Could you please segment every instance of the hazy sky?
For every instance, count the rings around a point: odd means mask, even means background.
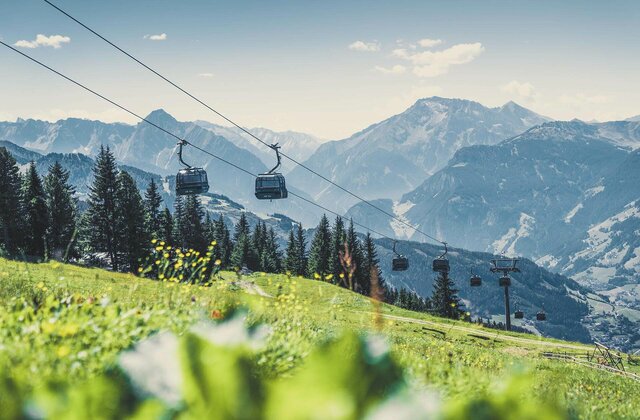
[[[243,125],[308,132],[329,139],[343,138],[410,106],[418,98],[435,95],[476,100],[488,106],[499,106],[511,99],[535,111],[556,119],[613,120],[640,114],[640,1],[373,1],[301,1],[53,0],[54,2]],[[157,108],[163,108],[182,121],[202,119],[220,123],[214,116],[40,0],[0,0],[0,38],[144,115]],[[111,121],[137,122],[129,116],[8,50],[0,48],[0,120],[30,117],[52,120],[73,116]]]

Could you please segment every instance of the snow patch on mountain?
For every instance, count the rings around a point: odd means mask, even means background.
[[[496,254],[503,254],[507,256],[516,256],[516,252],[515,248],[518,241],[522,238],[528,237],[533,230],[535,222],[535,218],[523,212],[519,216],[519,224],[518,228],[513,227],[508,229],[508,231],[499,239],[493,242],[492,245],[493,249]]]
[[[415,230],[401,222],[404,222],[410,225],[411,224],[405,215],[415,204],[410,201],[400,202],[394,200],[392,210],[397,219],[391,220],[390,225],[393,230],[396,237],[401,238],[405,238],[409,239],[415,234]]]
[[[569,223],[570,223],[573,218],[577,213],[577,212],[583,208],[583,204],[582,203],[578,203],[572,210],[568,212],[564,219],[564,222],[568,224]]]

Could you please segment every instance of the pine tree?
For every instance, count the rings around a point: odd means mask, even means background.
[[[160,208],[162,201],[157,185],[153,177],[152,177],[145,193],[144,199],[145,221],[145,227],[150,236],[157,239],[161,236],[160,222],[161,216],[161,212]]]
[[[330,273],[333,268],[330,263],[331,249],[331,235],[329,222],[325,214],[323,215],[318,225],[310,248],[308,268],[310,274],[319,274],[323,278]]]
[[[223,215],[221,214],[216,222],[214,222],[214,239],[217,243],[215,249],[216,255],[221,261],[221,265],[224,267],[228,267],[230,263],[230,259],[233,248],[230,236],[230,233],[224,221]]]
[[[49,225],[48,218],[48,212],[46,204],[46,198],[42,182],[36,170],[35,163],[31,162],[23,181],[22,187],[23,209],[23,221],[24,225],[23,229],[24,247],[26,254],[34,257],[41,258],[45,258],[46,240],[46,233]]]
[[[94,181],[90,189],[84,229],[85,236],[88,241],[89,249],[93,252],[105,252],[113,269],[118,270],[118,260],[115,253],[118,248],[117,237],[117,211],[116,207],[117,171],[114,154],[107,148],[101,147],[96,160],[93,171],[94,175]]]
[[[174,245],[182,248],[185,241],[182,234],[183,232],[182,224],[185,218],[184,205],[184,196],[177,196],[174,203],[173,224],[172,237]]]
[[[20,245],[21,234],[20,189],[21,180],[19,174],[19,169],[15,160],[5,147],[0,147],[0,256],[4,251],[11,255],[15,253]]]
[[[273,228],[270,228],[266,235],[264,246],[262,250],[261,259],[261,264],[262,270],[268,273],[276,273],[280,271],[281,262],[275,235]]]
[[[132,177],[125,171],[121,171],[118,175],[118,188],[116,194],[117,230],[117,255],[120,262],[119,266],[130,271],[135,272],[139,266],[140,262],[148,253],[150,239],[149,234],[145,228],[145,210],[143,201],[136,184]]]
[[[306,276],[308,272],[307,261],[307,246],[306,239],[303,228],[301,223],[297,225],[296,238],[297,258],[296,271],[296,275],[302,276]]]
[[[383,293],[387,289],[379,266],[379,261],[376,248],[373,239],[369,233],[367,232],[363,245],[364,256],[362,274],[363,274],[364,282],[371,285],[373,280],[372,276],[376,275],[377,287]]]
[[[365,276],[364,267],[364,255],[361,243],[357,235],[352,218],[346,235],[346,240],[347,248],[352,259],[352,263],[355,267],[355,273],[353,279],[352,278],[354,290],[361,294],[370,295],[370,285]]]
[[[267,239],[267,231],[266,224],[262,222],[258,221],[254,229],[251,240],[252,244],[250,251],[249,259],[248,264],[248,268],[255,271],[259,270],[261,271],[265,271],[261,264],[261,258],[266,245]]]
[[[184,206],[181,212],[180,216],[176,215],[177,220],[179,216],[179,236],[181,240],[181,246],[184,248],[191,248],[200,251],[204,251],[207,246],[207,241],[205,237],[203,227],[204,211],[197,195],[188,195],[184,200]]]
[[[169,209],[166,207],[161,213],[159,217],[159,235],[158,239],[162,240],[169,244],[174,244],[173,233],[174,225],[173,218]]]
[[[251,249],[251,243],[249,235],[249,225],[244,213],[242,213],[238,222],[235,226],[234,242],[235,242],[233,250],[230,259],[230,264],[234,267],[240,269],[249,264]]]
[[[75,254],[72,243],[76,226],[76,203],[73,197],[75,190],[69,183],[69,172],[63,169],[60,163],[57,161],[49,167],[48,172],[44,180],[44,191],[45,191],[49,225],[47,230],[48,246],[48,257],[56,259],[67,259]]]
[[[285,261],[284,262],[284,267],[287,272],[293,275],[296,275],[298,264],[298,257],[297,244],[293,228],[289,233],[289,239],[287,244]]]
[[[455,286],[452,280],[449,278],[448,273],[439,273],[434,284],[433,294],[431,298],[431,304],[434,313],[439,316],[454,319],[459,319],[463,311],[460,306],[460,300],[457,295],[458,290],[454,288]]]
[[[334,275],[334,282],[338,282],[339,276],[344,271],[340,260],[340,255],[344,250],[344,245],[346,241],[346,234],[344,230],[344,223],[341,217],[337,215],[333,228],[331,239],[331,248],[330,261],[332,274]]]

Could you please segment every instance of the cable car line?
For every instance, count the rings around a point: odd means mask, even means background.
[[[158,125],[99,93],[36,59],[6,43],[0,40],[0,44],[21,55],[26,58],[87,91],[126,112],[145,122],[178,140],[178,146],[188,145],[199,151],[231,166],[255,178],[259,177],[258,176],[240,166],[212,153],[207,150],[184,139],[172,132]],[[296,193],[290,192],[291,195],[296,197],[325,211],[340,217],[344,216]],[[353,220],[353,224],[387,239],[393,240],[393,239],[367,226]],[[182,163],[188,166],[181,158],[181,151],[179,151],[179,157]]]
[[[271,147],[268,143],[264,141],[240,125],[212,107],[174,82],[169,79],[105,37],[87,25],[83,23],[50,1],[48,0],[42,0],[46,3],[93,34],[157,76],[223,119],[254,139],[266,146]],[[368,200],[340,185],[302,163],[284,153],[279,153],[292,162],[319,177],[330,184],[382,213],[396,221],[434,241],[444,245],[443,241],[421,230],[393,214],[374,204]]]

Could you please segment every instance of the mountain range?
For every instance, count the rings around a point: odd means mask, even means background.
[[[328,177],[333,181],[368,199],[388,198],[396,199],[419,186],[428,176],[445,166],[456,151],[463,147],[481,144],[495,144],[504,139],[518,134],[535,125],[543,123],[548,119],[511,102],[497,108],[489,108],[473,101],[433,97],[419,100],[412,106],[402,113],[370,126],[346,139],[324,143],[306,160],[305,165]],[[297,185],[317,200],[334,203],[344,212],[358,201],[336,188],[329,187],[327,183],[302,168],[298,167],[290,173]]]

